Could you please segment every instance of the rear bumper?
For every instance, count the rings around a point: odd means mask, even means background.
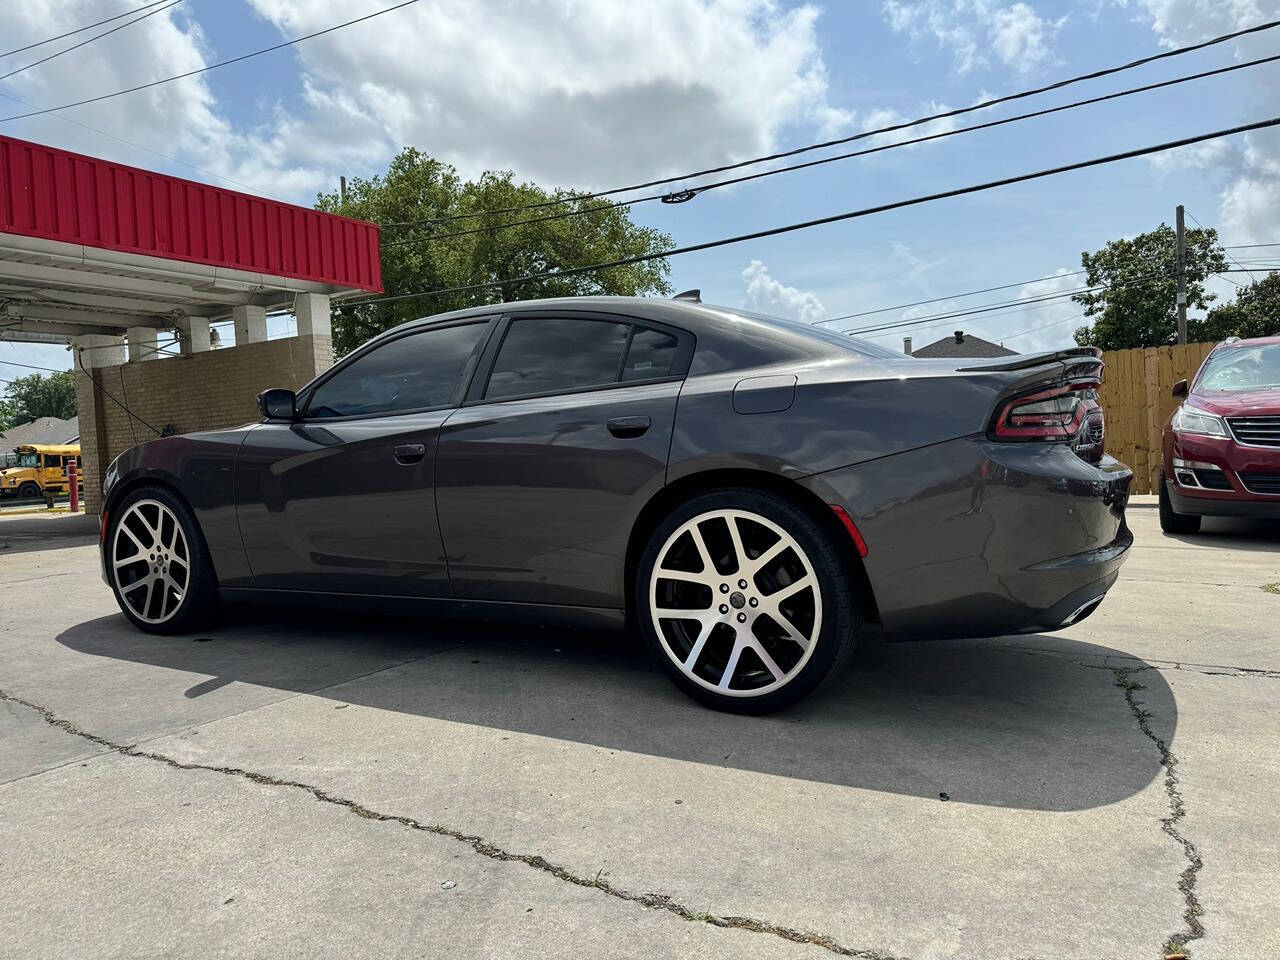
[[[1087,616],[1116,579],[1133,539],[1124,518],[1132,474],[1128,468],[1108,456],[1096,465],[1085,462],[1060,443],[996,443],[977,435],[808,478],[802,482],[829,503],[839,503],[853,516],[869,547],[864,563],[886,636],[892,639],[957,638],[1054,630]]]

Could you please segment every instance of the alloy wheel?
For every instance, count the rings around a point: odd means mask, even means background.
[[[721,695],[744,698],[761,696],[776,691],[798,675],[812,655],[823,624],[821,590],[811,562],[798,541],[770,519],[740,508],[707,511],[683,523],[662,545],[650,577],[650,613],[664,652],[684,674],[702,687]]]
[[[181,524],[171,509],[155,499],[142,499],[130,505],[116,525],[111,555],[112,570],[119,596],[137,618],[151,624],[165,623],[178,612],[186,595],[190,581],[190,552]]]

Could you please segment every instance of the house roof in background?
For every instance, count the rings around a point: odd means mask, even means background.
[[[1015,351],[973,335],[965,334],[960,330],[956,333],[933,343],[913,350],[911,356],[919,358],[986,357],[999,357],[1017,355]]]
[[[5,451],[21,444],[60,444],[73,443],[79,440],[80,432],[78,418],[62,419],[51,417],[42,417],[30,422],[16,426],[0,435]]]

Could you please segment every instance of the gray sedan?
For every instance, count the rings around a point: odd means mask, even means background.
[[[859,340],[789,321],[681,300],[582,298],[484,306],[403,324],[368,342],[300,391],[268,390],[258,398],[263,420],[239,428],[158,439],[127,450],[110,466],[104,487],[103,570],[124,614],[143,631],[171,633],[201,629],[222,602],[244,599],[375,605],[379,609],[632,624],[678,688],[713,707],[758,714],[794,703],[840,671],[869,623],[890,640],[998,635],[1060,629],[1092,613],[1115,580],[1132,539],[1123,516],[1132,473],[1104,452],[1099,353],[1087,348],[985,361],[912,359]]]

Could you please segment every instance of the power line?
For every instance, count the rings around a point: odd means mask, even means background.
[[[975,104],[860,133],[733,163],[678,175],[596,192],[576,195],[574,199],[582,200],[599,198],[726,171],[855,141],[985,109],[1001,104],[1038,95],[1089,80],[1101,78],[1164,59],[1179,56],[1232,40],[1245,35],[1261,32],[1280,26],[1280,20],[1273,20],[1192,45],[1168,50],[1120,65],[1098,70],[1035,88],[984,100]],[[386,222],[383,226],[402,226],[439,223],[476,216],[482,213],[506,213],[547,206],[564,200],[553,200],[470,213],[418,220]]]
[[[56,41],[121,18],[132,15],[165,2],[165,0],[152,0],[154,1],[131,9],[124,12],[87,25],[76,28],[58,35],[5,52],[0,54],[0,58],[5,57]]]
[[[1152,154],[1251,131],[1280,126],[1280,116],[1212,132],[1028,173],[828,216],[725,238],[600,263],[442,289],[349,301],[336,305],[343,308],[356,305],[424,298],[496,288],[509,284],[571,276],[615,267],[626,266],[793,232],[827,224],[850,220],[898,209],[961,196]]]
[[[292,45],[348,27],[403,8],[418,2],[418,0],[402,0],[402,2],[375,12],[261,49],[179,74],[141,84],[121,90],[64,104],[57,107],[45,108],[7,117],[0,118],[1,123],[38,116],[73,107],[95,103],[198,75],[223,67],[248,60]]]
[[[1169,270],[1140,276],[1117,284],[1086,286],[1046,295],[974,307],[965,310],[924,316],[861,328],[839,331],[851,335],[858,335],[932,323],[988,313],[1022,305],[1036,306],[1055,301],[1070,298],[1082,293],[1089,293],[1107,290],[1121,290],[1136,286],[1144,286],[1154,281],[1167,278],[1173,275]]]
[[[1047,281],[1086,273],[1086,270],[1079,270],[1068,273],[1062,273],[1030,280],[1022,281],[941,297],[888,307],[881,308],[814,321],[814,325],[818,325],[836,322],[882,313],[968,297]]]
[[[41,59],[14,69],[0,76],[0,82],[26,70],[34,68],[91,43],[95,41],[171,8],[184,0],[170,0],[167,5],[154,8],[132,20],[127,21],[101,33],[97,34],[71,46],[57,51]]]
[[[1258,243],[1254,244],[1248,244],[1227,246],[1223,249],[1250,249],[1261,248],[1280,247],[1280,243]]]
[[[6,360],[0,360],[0,365],[4,365],[15,366],[30,369],[54,372],[71,372],[65,368],[53,368],[42,366],[27,364]]]
[[[699,185],[691,190],[691,194],[699,194],[715,189],[791,172],[1006,125],[1122,98],[1250,68],[1280,60],[1279,54],[1188,75],[999,119],[800,163]],[[485,226],[444,234],[382,243],[383,248],[438,241],[584,215],[625,206],[667,199],[670,193],[658,193],[630,199],[489,226]],[[562,203],[586,198],[570,197],[548,203]],[[499,211],[484,211],[480,213],[464,215],[475,217]],[[874,135],[883,131],[872,131],[867,135]]]
[[[1184,205],[1183,210],[1193,221],[1202,230],[1206,230],[1203,224],[1188,210],[1187,211]],[[1223,248],[1224,252],[1231,261],[1237,264],[1237,266],[1244,267],[1244,265],[1232,254],[1225,248]],[[1238,287],[1242,286],[1240,284],[1228,277],[1222,277]],[[1250,272],[1250,277],[1253,282],[1257,283],[1257,278]]]

